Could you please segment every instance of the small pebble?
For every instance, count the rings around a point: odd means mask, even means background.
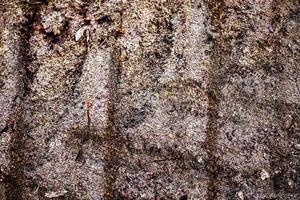
[[[270,176],[268,172],[264,169],[262,169],[261,174],[261,179],[264,180],[270,178]]]
[[[85,25],[84,27],[80,28],[75,34],[75,40],[76,42],[79,41],[85,32],[87,28]]]
[[[237,194],[237,196],[240,198],[238,199],[244,200],[244,196],[242,191],[239,191]]]
[[[50,198],[56,198],[62,196],[63,196],[68,192],[64,190],[60,191],[54,192],[49,192],[45,193],[45,197]]]
[[[200,157],[198,157],[197,161],[199,162],[197,163],[202,163],[203,161],[204,160]]]
[[[300,144],[295,144],[295,149],[296,149],[300,151]]]

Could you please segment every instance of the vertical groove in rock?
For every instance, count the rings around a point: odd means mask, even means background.
[[[121,74],[122,50],[118,43],[117,39],[119,34],[117,32],[114,39],[115,43],[112,47],[112,60],[109,72],[109,84],[108,82],[109,94],[107,116],[108,120],[107,129],[105,132],[105,140],[107,144],[105,155],[105,161],[106,163],[104,167],[105,177],[105,186],[104,199],[115,199],[117,194],[116,189],[116,182],[118,174],[118,167],[120,156],[121,144],[119,138],[120,131],[116,123],[116,104],[119,102],[118,85],[121,78],[120,76]],[[119,21],[116,22],[116,26],[117,31],[122,31],[122,10],[119,10]]]
[[[270,159],[271,169],[273,172],[278,171],[280,173],[274,176],[276,177],[272,179],[273,190],[277,196],[280,192],[279,188],[282,186],[278,186],[278,176],[281,180],[282,176],[282,173],[287,170],[287,150],[285,145],[288,140],[287,136],[285,131],[280,130],[283,126],[283,116],[286,110],[286,105],[280,105],[285,102],[282,99],[282,95],[280,90],[282,89],[282,83],[276,93],[276,97],[277,99],[274,106],[276,117],[278,119],[274,119],[279,122],[279,130],[277,130],[277,133],[270,146],[271,157]],[[271,44],[274,52],[274,54],[270,56],[270,62],[274,65],[278,65],[279,60],[281,60],[277,57],[281,55],[279,50],[280,46],[279,29],[278,32],[273,33],[271,40]],[[274,0],[272,7],[273,11],[273,15],[272,20],[273,20],[272,29],[277,30],[276,24],[282,19],[282,15],[281,11],[283,6],[281,2],[282,1]],[[275,78],[279,79],[278,82],[283,83],[284,78],[281,73]],[[278,138],[285,139],[281,141],[278,141]],[[275,151],[271,149],[279,149]]]
[[[15,73],[18,78],[17,83],[17,95],[14,101],[14,109],[12,131],[12,141],[9,148],[11,162],[10,165],[10,174],[7,179],[6,194],[8,200],[22,199],[26,199],[26,193],[24,189],[26,186],[26,179],[24,173],[24,167],[27,162],[25,159],[26,150],[25,143],[26,138],[25,131],[25,125],[23,121],[24,106],[23,104],[27,94],[29,85],[32,80],[32,74],[26,69],[32,60],[30,53],[30,45],[29,41],[32,33],[34,20],[36,19],[39,9],[41,4],[37,5],[30,5],[22,4],[21,6],[25,19],[25,23],[21,24],[18,30],[17,34],[19,34],[18,49],[18,68]]]
[[[286,39],[290,39],[286,29],[286,23],[289,19],[290,12],[292,11],[288,6],[292,1],[284,1],[274,0],[272,7],[273,11],[272,16],[273,14],[271,25],[273,32],[271,42],[273,53],[270,57],[270,61],[272,65],[279,86],[276,90],[276,99],[274,106],[278,126],[275,137],[273,138],[269,148],[271,153],[270,162],[273,175],[272,182],[273,189],[278,199],[282,194],[289,193],[293,193],[297,190],[293,183],[298,181],[293,178],[295,171],[293,170],[293,165],[299,165],[296,160],[300,160],[294,157],[293,152],[293,143],[296,142],[294,132],[293,134],[294,129],[297,129],[297,120],[299,120],[299,109],[289,102],[285,93],[292,89],[288,85],[291,78],[290,71],[294,71],[293,60],[291,63],[289,58],[283,54],[285,46]],[[293,8],[297,9],[297,4],[293,4]],[[299,39],[294,34],[293,36],[294,40]]]
[[[217,136],[219,131],[218,128],[218,110],[220,97],[219,96],[219,82],[221,82],[220,71],[222,67],[222,35],[222,22],[224,15],[224,1],[207,1],[206,3],[207,5],[211,23],[212,26],[216,35],[220,33],[220,37],[215,39],[214,44],[212,48],[211,59],[211,67],[209,71],[209,76],[208,97],[208,112],[207,110],[208,119],[206,133],[206,138],[205,143],[208,159],[208,163],[206,167],[207,172],[208,176],[207,196],[207,200],[215,200],[218,192],[218,186],[217,184],[219,169],[218,157],[216,157]]]
[[[119,68],[120,62],[119,64],[120,49],[114,49],[113,56],[113,62],[111,67],[110,76],[110,81],[109,85],[110,89],[110,98],[108,104],[108,122],[107,129],[105,135],[105,140],[107,143],[107,148],[105,154],[105,159],[106,163],[105,168],[105,176],[106,180],[105,191],[105,199],[112,199],[115,195],[115,184],[117,177],[118,171],[117,167],[119,158],[118,151],[119,150],[118,146],[120,146],[118,139],[118,131],[116,127],[115,120],[116,122],[115,115],[115,104],[117,101],[117,82],[119,79],[117,72]]]
[[[26,82],[28,82],[27,77],[26,71],[24,67],[30,59],[27,53],[27,49],[29,45],[28,41],[30,36],[29,30],[31,29],[31,23],[29,17],[28,20],[20,29],[19,38],[19,62],[18,60],[19,65],[18,76],[19,76],[18,85],[17,83],[18,91],[17,97],[15,100],[15,106],[14,112],[15,110],[14,123],[12,133],[12,140],[11,145],[9,150],[11,158],[9,180],[7,180],[7,199],[9,200],[18,199],[22,199],[24,176],[23,166],[24,162],[23,157],[24,159],[24,136],[22,120],[22,114],[23,110],[22,106],[23,98],[25,94]]]
[[[9,148],[10,158],[10,174],[5,178],[6,186],[6,196],[8,200],[20,199],[22,191],[22,183],[24,176],[22,168],[24,154],[23,149],[23,144],[22,119],[22,111],[21,98],[23,94],[22,90],[24,86],[21,84],[24,84],[22,76],[25,76],[21,67],[18,72],[19,80],[17,81],[18,93],[14,103],[14,109],[12,127],[12,141]],[[22,58],[22,52],[20,49],[20,55],[19,63],[21,63],[23,59]],[[21,45],[20,46],[22,49]]]

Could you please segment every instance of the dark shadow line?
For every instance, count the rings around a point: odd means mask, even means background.
[[[211,65],[209,71],[209,84],[207,93],[208,99],[208,106],[207,115],[208,119],[206,127],[206,137],[205,144],[208,161],[206,166],[206,170],[208,178],[206,200],[213,200],[217,199],[217,195],[219,190],[218,183],[220,167],[219,164],[219,158],[216,156],[217,152],[217,146],[219,131],[218,121],[219,103],[221,97],[220,94],[220,84],[222,77],[220,76],[223,63],[222,52],[223,43],[222,42],[222,26],[224,18],[224,11],[225,5],[223,0],[217,1],[213,1],[207,0],[205,2],[208,9],[208,13],[211,13],[210,17],[211,25],[220,36],[214,39],[213,44],[211,56]]]
[[[118,175],[118,168],[120,160],[120,154],[123,144],[120,140],[120,130],[117,124],[117,110],[116,105],[119,101],[119,92],[118,90],[119,86],[119,82],[121,78],[122,58],[122,48],[117,40],[118,36],[114,36],[113,39],[115,41],[111,48],[112,49],[111,56],[111,64],[109,70],[109,74],[108,85],[109,95],[107,109],[108,107],[107,116],[108,120],[107,125],[105,132],[104,139],[106,147],[105,152],[104,158],[105,162],[104,170],[105,176],[105,180],[104,199],[116,199],[117,193],[116,183]],[[123,20],[122,22],[123,10],[118,11],[119,16],[119,20],[115,27],[119,30],[123,30]]]

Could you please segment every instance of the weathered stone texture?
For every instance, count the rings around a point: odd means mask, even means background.
[[[221,1],[205,0],[88,0],[31,0],[17,1],[1,0],[0,8],[0,199],[186,199],[300,199],[300,93],[299,46],[300,2],[296,0],[225,0]]]

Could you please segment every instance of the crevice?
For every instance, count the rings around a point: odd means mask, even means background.
[[[22,90],[23,95],[21,95],[21,98],[24,99],[29,95],[31,91],[30,86],[32,83],[36,75],[36,71],[32,71],[29,67],[30,63],[34,60],[34,56],[30,51],[30,39],[34,32],[35,27],[35,23],[39,21],[40,15],[40,9],[43,4],[40,0],[39,3],[33,4],[26,4],[22,5],[22,9],[24,10],[26,20],[24,24],[21,24],[20,31],[20,63],[22,66],[21,71],[22,69],[22,78],[23,76],[22,82],[23,92]],[[42,1],[45,3],[47,3],[47,1]]]
[[[284,15],[283,11],[285,8],[285,3],[278,0],[274,0],[272,7],[273,9],[273,16],[271,20],[271,25],[273,30],[279,30],[273,33],[271,43],[274,49],[272,54],[269,59],[273,64],[273,69],[270,73],[274,75],[278,81],[278,83],[282,83],[275,92],[277,96],[277,100],[273,102],[273,106],[275,111],[275,119],[279,125],[279,130],[276,130],[276,134],[272,141],[268,144],[271,152],[270,159],[270,166],[273,173],[272,182],[273,189],[276,195],[279,195],[281,191],[288,192],[292,192],[290,188],[287,183],[288,182],[290,159],[291,159],[290,150],[288,145],[291,140],[291,135],[285,127],[286,116],[288,116],[289,110],[289,106],[285,103],[284,99],[284,95],[281,91],[285,91],[284,85],[285,73],[284,65],[280,62],[284,57],[281,52],[282,45],[280,41],[280,38],[284,37],[284,33],[281,31],[283,22]],[[274,69],[275,67],[282,66],[282,70],[278,74]]]
[[[105,193],[104,195],[105,199],[113,199],[116,195],[116,181],[118,174],[118,165],[120,157],[120,151],[122,147],[122,144],[118,137],[119,133],[119,129],[116,126],[116,108],[115,103],[118,102],[118,91],[117,80],[120,80],[120,71],[119,73],[121,62],[120,57],[121,53],[121,49],[117,47],[112,51],[113,58],[113,62],[111,66],[110,73],[110,77],[109,79],[110,83],[109,92],[110,96],[108,102],[108,112],[107,114],[108,118],[108,122],[104,137],[106,142],[107,147],[105,153],[105,161],[106,163],[104,168],[106,181],[105,188]]]
[[[18,78],[17,83],[17,96],[14,102],[14,113],[12,119],[13,126],[12,127],[12,141],[9,148],[10,160],[10,171],[7,176],[6,183],[6,196],[7,200],[20,200],[24,199],[26,195],[25,188],[27,184],[25,177],[24,170],[24,166],[26,166],[26,153],[25,140],[26,142],[25,131],[26,127],[23,122],[24,104],[27,94],[30,90],[29,86],[33,79],[33,74],[29,72],[28,67],[32,60],[32,56],[30,54],[30,46],[29,41],[33,31],[33,26],[34,22],[38,16],[39,10],[42,4],[28,4],[28,2],[24,2],[20,5],[25,15],[26,21],[24,24],[20,24],[20,28],[17,30],[19,35],[19,44],[18,63],[17,69],[18,68],[17,74]]]
[[[207,115],[208,119],[207,124],[205,145],[208,161],[206,165],[206,169],[208,180],[206,199],[211,200],[217,199],[217,195],[219,190],[218,186],[219,172],[220,170],[219,159],[216,155],[217,151],[217,145],[219,132],[218,125],[218,113],[220,97],[220,93],[221,71],[220,71],[223,65],[222,54],[225,54],[222,50],[223,45],[222,36],[220,36],[212,41],[213,45],[211,53],[211,66],[209,70],[209,84],[207,93],[208,99],[208,104]],[[222,25],[225,17],[224,11],[225,5],[223,1],[205,1],[207,7],[210,14],[211,25],[217,33],[222,34]]]
[[[10,127],[9,126],[7,123],[6,124],[0,131],[0,136],[4,133],[8,131]]]
[[[122,48],[118,43],[117,38],[114,38],[115,42],[111,53],[112,62],[110,66],[109,73],[108,86],[109,92],[109,96],[107,108],[107,126],[104,135],[104,139],[106,147],[104,156],[105,164],[104,168],[105,178],[104,199],[116,199],[117,193],[116,183],[118,175],[118,168],[121,156],[121,149],[123,148],[123,144],[120,139],[120,130],[117,124],[117,119],[116,114],[117,112],[116,103],[119,102],[119,94],[118,90],[119,86],[119,82],[121,78],[122,52]],[[122,23],[123,25],[122,18],[123,13],[121,9],[119,12],[119,19],[116,23],[116,28],[119,30],[123,30]]]

